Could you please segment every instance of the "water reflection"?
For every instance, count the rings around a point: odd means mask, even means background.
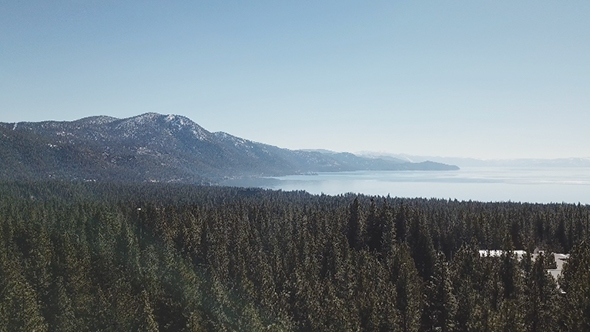
[[[464,168],[458,171],[369,171],[326,173],[314,175],[298,175],[270,178],[249,185],[274,189],[291,190],[304,190],[314,194],[323,193],[333,195],[351,192],[385,196],[439,198],[465,200],[492,201],[515,201],[544,203],[559,202],[590,204],[590,168]]]

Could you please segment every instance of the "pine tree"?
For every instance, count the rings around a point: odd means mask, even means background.
[[[76,316],[72,304],[72,302],[68,295],[64,286],[62,277],[60,275],[55,282],[52,288],[52,295],[54,296],[55,306],[52,310],[53,319],[49,322],[51,323],[50,327],[52,331],[63,331],[65,332],[76,331],[80,329],[80,321]]]
[[[425,302],[422,323],[422,331],[441,331],[446,332],[455,331],[456,322],[455,317],[457,310],[457,301],[454,294],[450,275],[448,265],[444,256],[445,255],[438,251],[434,267],[434,272],[427,282],[425,289]]]
[[[560,329],[564,331],[590,331],[590,245],[588,241],[584,241],[573,248],[569,258],[563,269],[562,276],[559,280],[559,284],[564,293],[562,300],[562,316],[560,325]]]
[[[556,313],[560,311],[557,307],[557,285],[552,277],[546,272],[545,267],[547,258],[543,253],[539,253],[528,273],[525,263],[524,273],[525,277],[524,306],[526,330],[528,332],[556,331],[557,327]],[[524,257],[523,260],[528,258]]]
[[[408,332],[419,331],[420,327],[420,320],[422,313],[422,293],[421,280],[410,254],[410,250],[407,245],[400,245],[388,263],[392,279],[391,282],[395,285],[396,301],[396,305],[400,315],[400,323],[401,331]]]
[[[11,265],[1,267],[0,275],[2,276],[3,281],[1,285],[0,310],[4,311],[0,314],[6,318],[2,325],[6,327],[8,331],[48,331],[48,326],[42,314],[38,299],[38,295],[30,284],[25,279],[20,272],[21,268],[17,266],[16,262],[12,261]]]
[[[379,218],[382,223],[382,254],[386,257],[394,252],[397,242],[396,227],[392,209],[385,199],[380,209]]]
[[[378,215],[376,204],[373,198],[369,209],[369,214],[367,218],[367,243],[369,250],[374,252],[381,253],[382,249],[382,244],[385,220],[382,219],[382,215]]]
[[[434,267],[435,257],[435,252],[431,237],[426,225],[424,218],[419,214],[410,226],[408,237],[408,244],[411,250],[412,256],[419,274],[423,281],[427,280],[432,276]]]
[[[364,230],[363,219],[362,215],[359,201],[357,196],[350,207],[349,216],[347,226],[347,236],[348,242],[350,247],[354,249],[359,250],[363,247],[364,243]]]
[[[139,302],[138,315],[137,319],[138,323],[137,327],[137,331],[154,332],[160,331],[154,314],[151,302],[147,293],[145,290],[142,290]]]

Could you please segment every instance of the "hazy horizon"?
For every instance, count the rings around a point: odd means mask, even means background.
[[[406,158],[410,161],[414,162],[441,160],[449,159],[481,161],[483,162],[492,161],[523,161],[544,160],[548,161],[553,160],[571,160],[573,159],[586,160],[590,161],[590,156],[576,156],[552,158],[528,158],[524,157],[510,158],[479,158],[468,156],[446,155],[421,155],[410,153],[402,153],[386,151],[373,151],[369,150],[357,151],[341,151],[325,149],[320,147],[308,148],[294,149],[292,150],[313,151],[322,151],[330,153],[350,153],[363,156],[386,157],[392,157],[402,159]],[[79,119],[65,120],[55,120],[51,119],[47,120],[10,122],[0,121],[0,122],[9,123],[43,122],[62,121],[76,121],[84,118],[77,118]],[[90,117],[96,117],[105,116],[120,119],[127,119],[106,115],[91,115]],[[273,145],[273,143],[265,142],[254,142],[259,143]],[[131,118],[142,116],[149,113],[142,114],[130,117]],[[156,113],[154,114],[167,115],[183,115],[177,114],[166,114]],[[231,135],[233,134],[222,130],[218,132],[224,132]],[[239,137],[241,138],[250,140],[248,137]],[[209,131],[213,133],[217,131]]]
[[[249,140],[291,149],[324,149],[349,152],[369,151],[428,156],[486,159],[522,159],[589,158],[590,116],[590,43],[590,2],[510,1],[478,2],[464,1],[403,3],[387,1],[364,2],[338,1],[279,3],[268,1],[253,3],[179,1],[170,4],[158,1],[131,2],[62,0],[52,2],[36,1],[0,3],[0,122],[43,121],[69,121],[99,114],[124,118],[149,112],[184,115],[211,132],[223,131]]]
[[[369,195],[447,199],[464,201],[501,202],[555,203],[590,204],[590,199],[587,194],[590,189],[590,167],[574,169],[546,168],[534,168],[521,169],[509,167],[468,167],[455,171],[365,171],[343,172],[325,172],[314,175],[292,175],[272,178],[271,181],[251,181],[247,186],[253,185],[271,189],[288,191],[303,190],[313,194],[339,195],[349,193],[360,193]]]

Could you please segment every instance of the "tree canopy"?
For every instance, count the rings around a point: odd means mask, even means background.
[[[331,196],[269,190],[165,184],[111,184],[56,182],[0,183],[0,331],[301,331],[580,331],[590,329],[590,259],[590,206],[566,204],[491,203],[353,195]],[[550,255],[539,255],[534,261],[528,253],[520,260],[508,250],[499,257],[480,257],[478,249],[536,249],[571,254],[561,278],[556,281],[545,271]]]

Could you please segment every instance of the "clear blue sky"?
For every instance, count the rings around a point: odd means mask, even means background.
[[[124,1],[90,0],[22,1],[0,0],[0,122],[71,120],[94,115],[128,117],[147,112],[185,115],[210,131],[224,131],[244,138],[288,148],[320,148],[352,152],[365,150],[428,155],[492,158],[542,157],[590,157],[590,1],[273,1]]]

